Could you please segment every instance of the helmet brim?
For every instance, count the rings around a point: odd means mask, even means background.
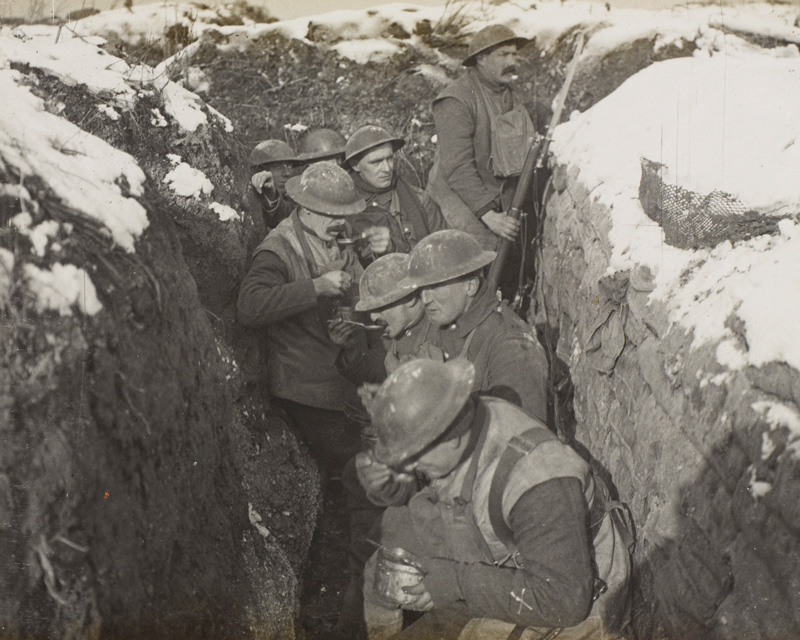
[[[285,186],[286,194],[295,202],[299,205],[313,212],[331,216],[348,216],[360,213],[366,208],[366,202],[362,197],[352,202],[333,202],[320,198],[302,188],[301,181],[302,176],[294,176],[287,181]]]
[[[474,62],[476,56],[493,47],[504,44],[513,43],[515,44],[518,50],[522,48],[532,41],[526,38],[514,36],[488,44],[473,52],[464,58],[462,61],[462,66],[471,66]]]
[[[296,159],[298,162],[303,163],[314,161],[318,161],[333,160],[339,158],[344,158],[344,148],[337,150],[332,150],[325,152],[305,152],[298,155]]]
[[[393,153],[395,153],[405,146],[406,140],[402,138],[397,138],[389,137],[387,138],[360,148],[352,150],[345,155],[345,162],[350,164],[352,160],[373,149],[389,142],[392,146]]]
[[[414,293],[415,289],[408,287],[402,287],[399,282],[397,287],[382,295],[365,299],[363,298],[358,301],[355,306],[355,311],[373,311],[381,308],[401,300],[406,297]]]
[[[443,265],[441,271],[437,274],[431,274],[416,276],[410,274],[398,283],[398,287],[404,287],[416,290],[423,287],[442,283],[474,272],[484,267],[494,261],[498,255],[496,251],[482,250],[480,254],[470,261],[459,265]]]

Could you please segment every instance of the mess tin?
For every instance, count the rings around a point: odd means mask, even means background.
[[[373,587],[376,594],[385,600],[401,606],[413,602],[418,596],[404,592],[403,588],[419,584],[424,577],[424,573],[417,557],[413,554],[401,548],[389,549],[381,546],[377,553],[377,560]]]
[[[354,307],[350,306],[338,306],[335,318],[340,320],[345,323],[360,326],[368,330],[384,329],[384,325],[373,324],[369,323],[369,313],[356,311]]]

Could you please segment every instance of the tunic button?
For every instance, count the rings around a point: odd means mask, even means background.
[[[453,323],[452,325],[451,323],[450,329],[452,330],[456,330],[457,327],[455,323]]]
[[[407,226],[405,229],[404,227],[404,232],[407,234],[411,233],[410,232],[410,230]]]
[[[447,359],[449,358],[449,354],[447,352],[443,352],[445,353],[443,354],[446,360]]]

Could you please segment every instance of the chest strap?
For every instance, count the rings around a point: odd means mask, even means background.
[[[495,469],[490,488],[488,510],[493,531],[512,555],[518,551],[513,539],[512,531],[505,521],[502,510],[502,498],[512,470],[519,460],[528,455],[542,443],[558,438],[544,427],[535,427],[515,436],[510,440]]]

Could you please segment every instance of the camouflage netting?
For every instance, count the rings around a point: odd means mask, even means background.
[[[714,246],[727,240],[732,243],[760,235],[778,233],[778,221],[783,217],[761,215],[756,211],[747,209],[735,196],[716,190],[706,195],[691,191],[679,186],[665,183],[662,179],[662,164],[641,158],[641,178],[638,197],[647,216],[663,228],[667,243],[681,249],[695,249]]]

